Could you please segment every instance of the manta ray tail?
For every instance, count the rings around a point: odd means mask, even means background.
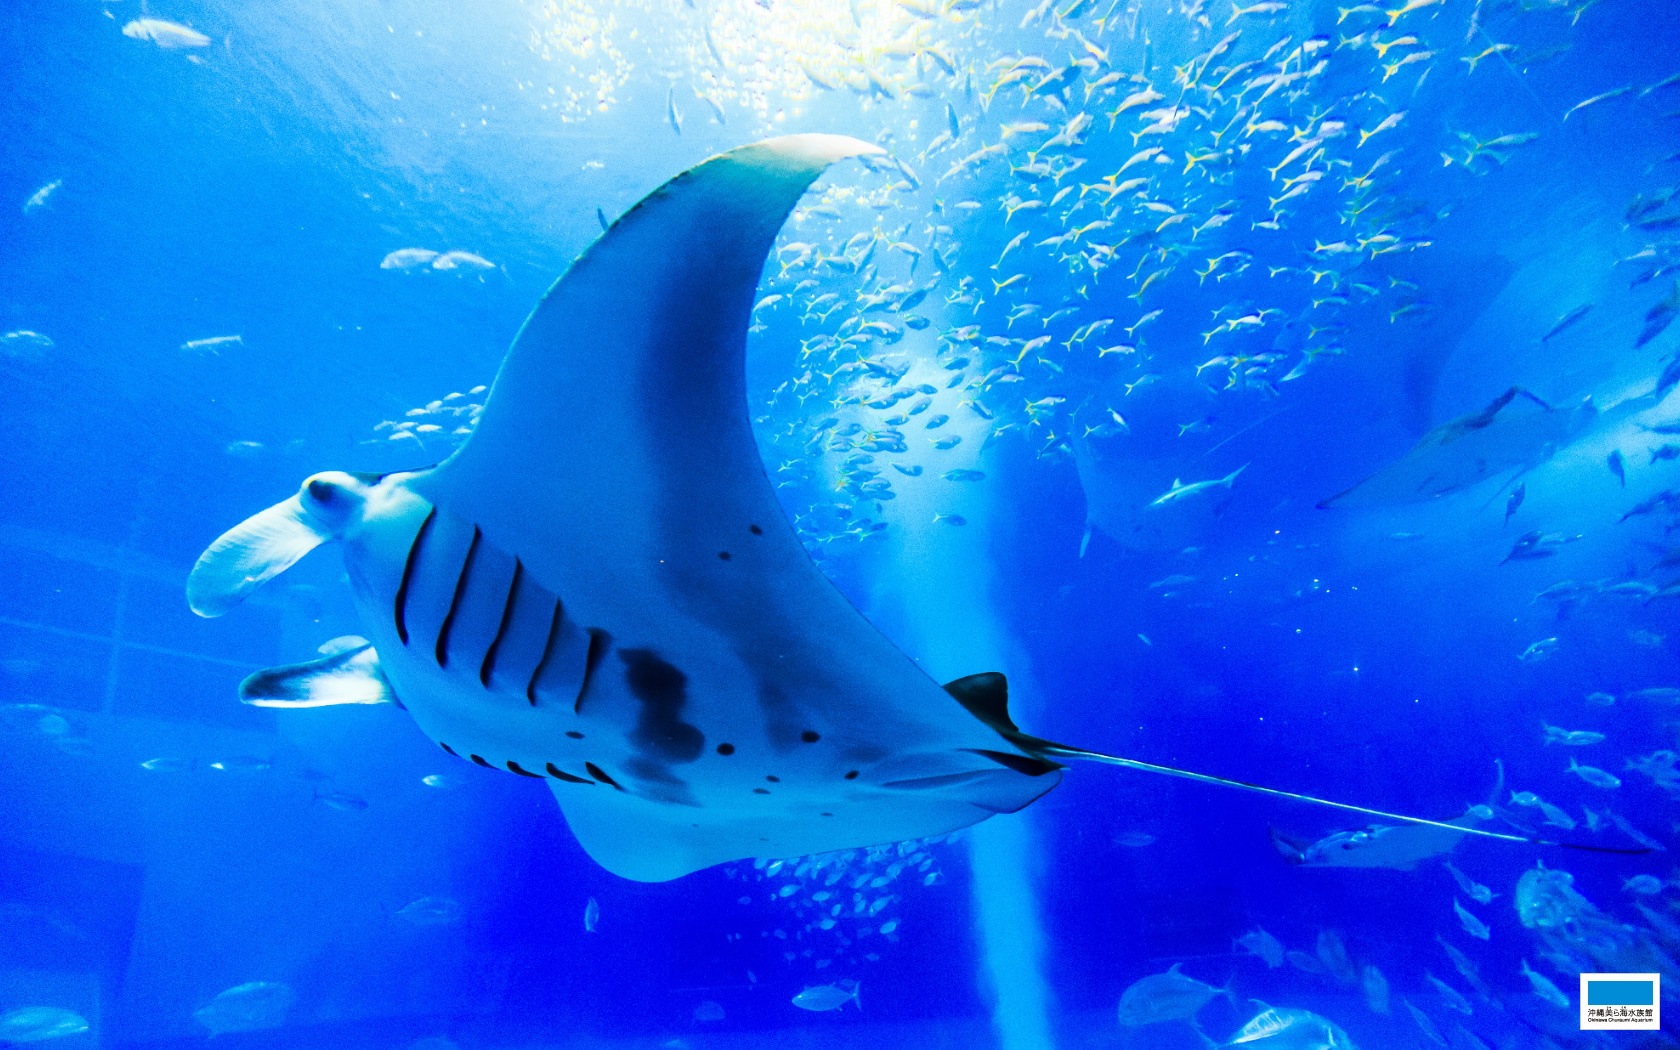
[[[1505,841],[1604,853],[1637,855],[1650,852],[1649,848],[1616,848],[1551,840],[1532,836],[1502,833],[1336,801],[1232,779],[1060,745],[1051,744],[1048,749],[1038,753],[1045,757],[1081,759],[1249,791],[1386,819],[1437,827],[1460,833]]]
[[[1007,682],[1002,673],[989,672],[958,679],[945,687],[969,712],[1020,749],[1043,760],[1070,759],[1090,761],[1211,784],[1393,820],[1442,828],[1453,832],[1512,842],[1614,854],[1643,854],[1651,851],[1645,848],[1617,848],[1556,841],[1538,837],[1489,831],[1454,823],[1423,818],[1351,804],[1169,766],[1095,752],[1060,744],[1024,733],[1015,724],[1007,711]]]

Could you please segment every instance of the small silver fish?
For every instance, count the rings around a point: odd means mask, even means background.
[[[380,268],[390,270],[411,270],[432,263],[439,255],[437,251],[421,248],[405,248],[390,252],[381,261]]]
[[[1368,1007],[1375,1013],[1386,1015],[1390,1012],[1390,1001],[1389,984],[1378,968],[1370,964],[1366,964],[1361,971],[1361,985]]]
[[[1258,927],[1235,939],[1234,945],[1242,947],[1251,954],[1265,961],[1268,967],[1273,969],[1281,967],[1284,962],[1284,948],[1277,938],[1262,928]]]
[[[1621,787],[1621,780],[1616,776],[1596,767],[1579,764],[1572,756],[1568,770],[1574,773],[1589,785],[1602,789],[1609,790]]]
[[[1663,881],[1655,876],[1648,874],[1639,874],[1625,880],[1623,884],[1624,891],[1641,895],[1652,895],[1661,893],[1665,885]]]
[[[242,345],[242,335],[229,335],[203,338],[187,341],[180,345],[181,350],[192,352],[218,354],[221,348]]]
[[[712,1000],[703,1000],[694,1008],[693,1016],[696,1021],[706,1023],[723,1021],[726,1016],[724,1008],[718,1003]]]
[[[792,998],[791,1003],[801,1009],[813,1012],[823,1012],[839,1010],[848,1002],[855,1003],[861,1011],[860,983],[854,980],[843,980],[836,983],[806,987]]]
[[[435,896],[426,896],[412,901],[396,912],[397,916],[416,926],[440,926],[453,924],[460,918],[461,906],[451,898]]]
[[[1523,502],[1526,494],[1526,483],[1518,485],[1509,495],[1505,509],[1504,522],[1508,522],[1511,516],[1519,509]]]
[[[1438,991],[1449,1008],[1468,1016],[1473,1015],[1473,1009],[1467,998],[1461,992],[1437,978],[1427,968],[1424,972],[1427,981]]]
[[[211,1037],[225,1033],[258,1031],[280,1027],[284,1022],[287,1013],[296,1000],[295,991],[288,985],[276,982],[256,981],[232,987],[220,993],[207,1005],[194,1012],[192,1017],[210,1030]]]
[[[8,1046],[30,1042],[44,1041],[84,1033],[89,1029],[88,1022],[80,1015],[68,1010],[54,1007],[26,1007],[10,1011],[0,1017],[0,1044]]]
[[[1571,1000],[1549,979],[1533,970],[1524,958],[1521,962],[1521,972],[1529,981],[1534,992],[1547,1002],[1561,1009],[1569,1009],[1572,1005]]]
[[[1121,1026],[1138,1027],[1173,1020],[1191,1021],[1210,1000],[1228,992],[1182,973],[1176,962],[1167,972],[1143,977],[1126,988],[1119,1001],[1118,1018]]]
[[[1578,306],[1564,314],[1540,339],[1543,344],[1579,322],[1592,309],[1594,304],[1589,303]]]
[[[366,810],[369,805],[367,801],[344,793],[334,792],[323,793],[316,791],[313,795],[313,801],[318,801],[334,809],[344,812],[353,812]]]
[[[1604,733],[1586,730],[1573,731],[1543,723],[1542,727],[1545,734],[1544,744],[1558,743],[1567,746],[1590,746],[1601,742],[1607,738]]]
[[[123,35],[136,40],[149,40],[164,50],[173,50],[206,47],[211,42],[209,37],[184,25],[163,19],[143,18],[128,22],[122,28]]]
[[[1450,862],[1443,862],[1445,867],[1455,880],[1462,891],[1473,900],[1481,904],[1489,904],[1496,895],[1490,888],[1476,882],[1459,870]]]
[[[211,763],[210,768],[220,771],[233,772],[259,772],[269,770],[272,765],[266,760],[248,756],[236,756]]]
[[[23,213],[27,215],[47,205],[50,198],[62,185],[63,180],[59,179],[46,184],[36,191],[28,198],[23,206]]]
[[[1484,922],[1464,908],[1455,896],[1454,901],[1454,910],[1463,929],[1472,936],[1478,939],[1486,941],[1490,939],[1490,930]]]
[[[446,271],[460,269],[495,270],[495,264],[474,253],[461,250],[451,250],[436,257],[431,263],[432,269]]]

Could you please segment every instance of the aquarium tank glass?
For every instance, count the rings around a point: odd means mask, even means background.
[[[1680,965],[1680,22],[1673,0],[9,0],[0,25],[0,1046],[323,1050],[870,1048],[1528,1050],[1673,1047]],[[1584,1030],[1583,974],[1655,974],[1637,1031]]]

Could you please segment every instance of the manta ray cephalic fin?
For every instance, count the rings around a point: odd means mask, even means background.
[[[378,704],[394,702],[395,697],[379,668],[378,657],[371,644],[364,643],[313,661],[271,668],[252,674],[241,683],[239,691],[241,702],[251,706],[277,708],[307,708],[351,704]]]
[[[198,559],[188,578],[186,589],[189,605],[197,615],[211,619],[225,614],[261,585],[286,570],[319,545],[338,537],[338,524],[328,518],[339,509],[328,503],[305,504],[305,496],[318,492],[333,492],[332,483],[338,479],[374,483],[380,478],[375,474],[329,472],[308,478],[302,491],[252,516],[220,536]],[[317,489],[312,483],[322,479],[328,483]]]
[[[331,533],[307,511],[297,494],[255,515],[222,535],[200,556],[187,581],[187,595],[190,606],[199,616],[216,617],[228,611],[268,580],[286,570],[320,544],[332,538]]]

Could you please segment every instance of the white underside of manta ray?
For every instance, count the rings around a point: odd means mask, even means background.
[[[295,495],[226,532],[197,561],[186,590],[197,613],[217,617],[324,541],[339,541],[368,644],[314,662],[257,672],[240,686],[245,702],[281,708],[398,701],[433,742],[477,764],[548,781],[578,841],[601,866],[628,879],[660,882],[741,857],[793,856],[940,835],[1028,805],[1060,782],[1062,757],[1086,758],[1300,799],[1298,795],[1069,748],[1021,733],[1008,718],[1003,675],[978,674],[941,688],[862,617],[812,563],[776,501],[751,433],[744,389],[744,338],[761,269],[783,221],[810,184],[834,161],[883,151],[845,136],[798,135],[736,148],[673,178],[621,217],[544,296],[507,354],[474,432],[451,458],[432,468],[384,475],[317,473]]]

